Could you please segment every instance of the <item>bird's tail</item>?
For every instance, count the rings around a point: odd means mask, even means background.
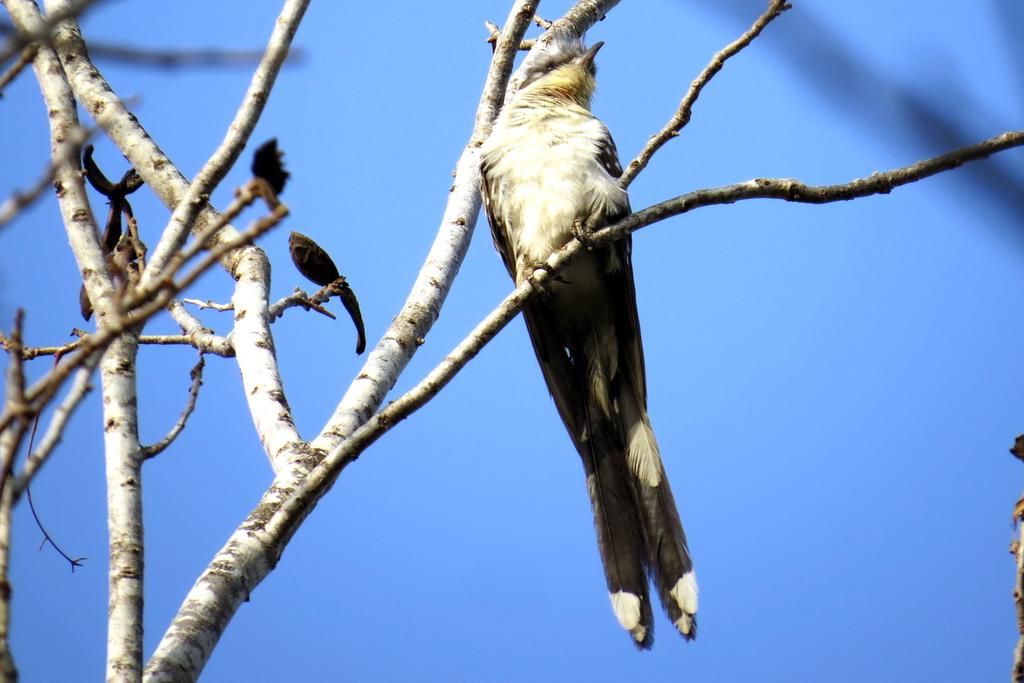
[[[647,576],[653,580],[667,615],[685,639],[692,640],[696,634],[697,586],[685,537],[654,434],[647,415],[642,386],[637,387],[639,376],[626,357],[620,356],[618,363],[608,365],[609,352],[616,344],[584,344],[582,356],[588,371],[582,392],[586,397],[587,410],[581,451],[613,610],[621,625],[629,631],[638,647],[646,649],[653,643],[653,628]]]
[[[621,447],[615,444],[615,432],[602,425],[592,430],[581,449],[588,491],[593,510],[598,543],[613,611],[621,626],[629,631],[638,649],[649,649],[653,643],[653,618],[648,591],[645,554],[645,540],[632,486]]]
[[[626,438],[626,459],[646,549],[646,564],[667,615],[684,638],[689,641],[696,637],[697,625],[698,590],[692,562],[670,485],[662,464],[659,449],[644,406],[636,391],[628,387],[618,395],[619,415]]]

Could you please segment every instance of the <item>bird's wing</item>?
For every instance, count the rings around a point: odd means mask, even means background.
[[[670,619],[686,639],[695,638],[697,597],[692,562],[675,502],[663,465],[647,412],[646,373],[631,257],[632,245],[630,235],[613,243],[611,248],[621,267],[609,270],[606,290],[613,308],[619,354],[619,381],[616,387],[616,403],[619,408],[632,478],[633,489],[637,498],[647,551],[646,564],[653,576],[661,601]],[[598,147],[599,161],[613,178],[621,177],[622,170],[612,137],[604,137]],[[626,217],[630,211],[628,204],[621,211],[607,216],[606,221],[597,225],[609,225]]]
[[[506,268],[513,281],[516,280],[514,255],[513,256],[507,228],[499,218],[494,206],[497,201],[501,191],[500,180],[489,173],[489,165],[485,157],[481,164],[481,191],[482,201],[491,231],[493,243],[499,253]]]

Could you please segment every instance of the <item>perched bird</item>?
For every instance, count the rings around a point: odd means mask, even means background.
[[[653,643],[653,620],[647,578],[652,579],[668,616],[687,641],[696,636],[697,586],[685,537],[648,416],[645,370],[631,262],[631,238],[582,250],[523,310],[526,325],[549,391],[582,460],[613,612],[639,648],[648,649]],[[596,84],[594,58],[602,42],[585,49],[579,37],[558,34],[529,69],[520,89],[502,111],[481,151],[482,191],[494,241],[510,275],[518,284],[530,278],[552,253],[577,236],[587,245],[587,235],[630,214],[627,192],[616,182],[622,171],[611,136],[604,124],[589,111]]]

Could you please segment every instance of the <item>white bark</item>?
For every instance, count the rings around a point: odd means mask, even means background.
[[[261,249],[252,246],[234,250],[221,261],[237,281],[235,299],[244,305],[246,314],[237,317],[233,341],[250,411],[260,438],[272,463],[277,466],[279,453],[289,444],[300,440],[292,422],[278,367],[267,314],[270,265]],[[176,208],[189,191],[189,183],[127,109],[111,87],[89,61],[79,29],[72,19],[59,25],[54,35],[54,42],[75,95],[125,155],[142,178],[171,209]],[[290,0],[278,20],[271,47],[281,59],[307,2]],[[192,230],[198,234],[217,221],[217,212],[205,205],[199,211]],[[207,246],[211,248],[238,237],[238,232],[232,226],[224,226],[210,239]],[[251,86],[249,95],[255,101],[264,97],[259,88],[270,86],[271,76],[269,70],[263,79]],[[47,8],[59,12],[69,0],[48,0]],[[241,126],[225,145],[234,146],[245,137]],[[253,117],[258,115],[248,96],[241,107]]]
[[[105,448],[109,546],[107,661],[107,681],[139,681],[142,673],[144,552],[141,467],[143,459],[138,434],[136,379],[137,340],[130,332],[122,335],[109,346],[100,363],[103,391],[104,444]]]

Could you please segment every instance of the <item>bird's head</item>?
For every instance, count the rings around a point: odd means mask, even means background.
[[[527,70],[520,92],[531,92],[570,99],[585,107],[589,107],[590,101],[596,86],[596,66],[594,59],[604,42],[597,42],[588,49],[584,47],[581,38],[570,34],[557,33],[541,54]]]

